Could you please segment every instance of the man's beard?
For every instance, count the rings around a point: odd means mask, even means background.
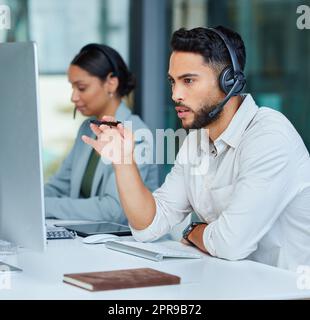
[[[194,112],[194,119],[192,123],[188,125],[184,126],[183,125],[184,129],[199,129],[207,127],[209,125],[219,119],[219,118],[223,111],[223,109],[219,112],[213,117],[208,116],[218,105],[219,104],[214,104],[212,105],[205,105],[199,110],[197,112],[191,111]]]

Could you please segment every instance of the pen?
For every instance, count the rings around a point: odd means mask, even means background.
[[[103,125],[107,125],[111,127],[113,126],[117,127],[116,126],[122,122],[118,121],[114,122],[106,121],[94,120],[90,120],[90,122],[98,126]]]

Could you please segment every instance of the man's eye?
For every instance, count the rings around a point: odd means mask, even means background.
[[[86,90],[86,88],[85,87],[81,87],[77,89],[82,92]]]
[[[193,83],[193,79],[187,78],[185,78],[184,81],[186,84],[190,84]]]

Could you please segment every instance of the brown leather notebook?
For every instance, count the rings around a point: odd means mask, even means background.
[[[135,269],[128,269],[111,271],[95,272],[85,273],[65,274],[62,281],[91,291],[112,290],[116,289],[133,288],[152,286],[168,285],[179,284],[181,279],[177,276],[149,268],[139,268]]]

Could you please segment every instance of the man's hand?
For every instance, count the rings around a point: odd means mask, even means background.
[[[115,165],[122,164],[132,164],[133,160],[134,140],[132,132],[128,129],[124,128],[123,124],[118,124],[117,127],[110,127],[106,125],[102,125],[99,127],[94,124],[90,124],[91,129],[95,134],[98,138],[96,140],[84,135],[82,136],[82,140],[86,143],[93,147],[101,156],[111,162]],[[101,119],[105,121],[110,121],[114,122],[115,120],[113,117],[105,116]]]
[[[100,125],[100,127],[91,123],[91,128],[97,137],[97,141],[87,136],[82,136],[82,140],[94,148],[101,156],[103,162],[107,159],[113,164],[116,180],[118,190],[122,207],[126,215],[131,226],[138,230],[145,229],[153,221],[156,211],[156,207],[155,200],[150,191],[144,184],[142,180],[137,166],[133,159],[134,145],[134,140],[132,132],[128,129],[124,128],[122,124],[118,124],[117,127],[110,127],[106,125]],[[113,117],[104,116],[101,120],[115,122]]]

